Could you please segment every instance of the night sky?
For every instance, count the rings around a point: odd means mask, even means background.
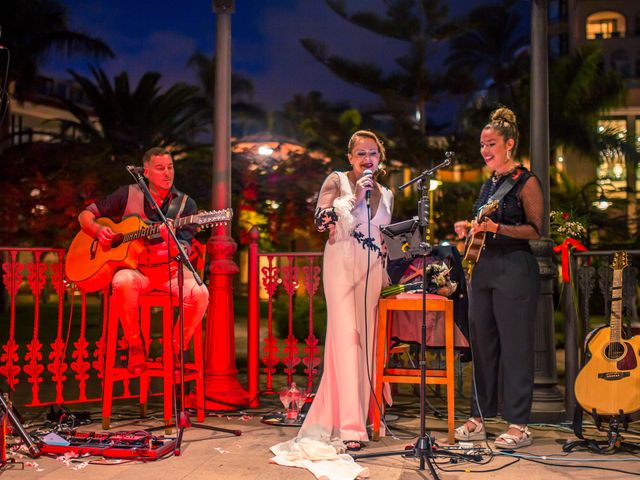
[[[330,53],[343,55],[349,58],[374,62],[379,65],[393,67],[393,58],[405,51],[405,44],[373,34],[342,19],[321,0],[236,0],[236,11],[232,16],[232,61],[234,71],[252,77],[255,88],[255,101],[270,109],[277,109],[295,94],[318,90],[329,100],[346,100],[357,106],[375,103],[376,97],[337,78],[303,49],[298,39],[308,37],[325,42]],[[196,83],[194,74],[186,65],[188,58],[198,50],[211,55],[214,49],[215,20],[210,0],[60,0],[68,7],[69,24],[72,29],[104,39],[116,53],[116,59],[99,64],[111,77],[125,70],[135,82],[145,71],[160,71],[165,86],[181,80]],[[53,57],[43,70],[58,77],[65,77],[67,67],[86,74],[87,60],[61,60]],[[384,0],[347,0],[348,11],[367,10],[384,12]],[[481,0],[453,0],[449,2],[451,15],[461,15]]]

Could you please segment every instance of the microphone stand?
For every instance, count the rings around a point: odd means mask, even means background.
[[[4,410],[5,414],[9,419],[14,428],[18,433],[28,450],[30,458],[40,458],[41,452],[37,445],[29,434],[24,428],[20,421],[13,411],[12,407],[5,399],[5,394],[0,390],[0,412]],[[2,423],[0,420],[0,428]]]
[[[183,357],[184,347],[184,272],[183,267],[187,267],[193,275],[198,285],[203,285],[202,280],[191,263],[182,245],[178,240],[176,234],[150,192],[144,179],[139,171],[127,168],[142,191],[145,197],[166,227],[170,237],[168,243],[169,253],[171,249],[171,239],[175,244],[179,253],[174,257],[178,264],[177,276],[178,286],[179,347],[180,351],[177,356],[179,365],[180,411],[175,410],[176,419],[175,424],[169,426],[176,426],[178,431],[174,453],[178,457],[181,453],[181,446],[184,430],[191,427],[234,434],[239,437],[242,431],[229,429],[191,422],[185,408],[185,373]],[[168,427],[167,426],[149,429],[151,431]],[[166,348],[166,343],[163,343],[163,348]]]
[[[446,152],[444,161],[432,168],[426,170],[419,175],[399,187],[400,191],[417,182],[420,198],[418,203],[419,227],[421,241],[418,246],[411,247],[410,252],[423,257],[422,273],[422,314],[420,360],[420,386],[419,390],[420,402],[420,425],[419,438],[413,447],[398,451],[380,452],[368,454],[360,454],[350,455],[355,459],[400,455],[420,459],[420,470],[425,470],[425,462],[428,466],[433,479],[439,478],[432,462],[433,455],[431,438],[426,435],[426,340],[427,336],[426,315],[426,257],[430,254],[432,249],[428,242],[427,236],[430,218],[430,206],[428,195],[430,179],[436,171],[452,164],[454,152]]]

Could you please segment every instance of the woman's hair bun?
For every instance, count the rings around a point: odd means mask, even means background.
[[[499,107],[491,113],[490,120],[491,122],[500,121],[504,121],[511,124],[515,126],[516,124],[516,117],[513,111],[506,107]]]

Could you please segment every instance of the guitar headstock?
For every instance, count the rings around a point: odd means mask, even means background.
[[[628,253],[625,251],[620,251],[615,253],[613,259],[612,263],[611,268],[615,270],[622,270],[628,266]]]
[[[233,216],[233,212],[231,208],[227,208],[227,209],[204,212],[195,215],[193,219],[193,223],[203,227],[210,226],[218,225],[230,222]]]
[[[480,207],[476,219],[478,222],[499,208],[499,201],[497,200],[493,200]]]

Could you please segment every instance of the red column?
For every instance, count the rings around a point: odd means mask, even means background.
[[[238,273],[238,268],[232,259],[238,245],[230,236],[230,225],[215,227],[206,245],[210,256],[210,300],[206,328],[205,361],[205,392],[207,409],[239,409],[247,406],[249,402],[248,394],[238,381],[235,357],[235,343],[233,297],[233,276]],[[212,205],[214,209],[222,209],[231,206],[230,101],[231,89],[231,16],[236,6],[234,0],[214,0],[213,5],[216,16],[216,60],[214,98],[215,109],[213,122],[214,128],[214,148],[212,194]]]
[[[247,407],[249,402],[249,396],[245,389],[241,386],[237,378],[238,371],[236,366],[233,297],[233,276],[240,271],[232,259],[238,245],[231,237],[222,235],[211,236],[207,244],[207,248],[210,256],[210,281],[209,285],[210,299],[206,328],[205,352],[205,383],[206,409],[213,410],[232,410]]]

